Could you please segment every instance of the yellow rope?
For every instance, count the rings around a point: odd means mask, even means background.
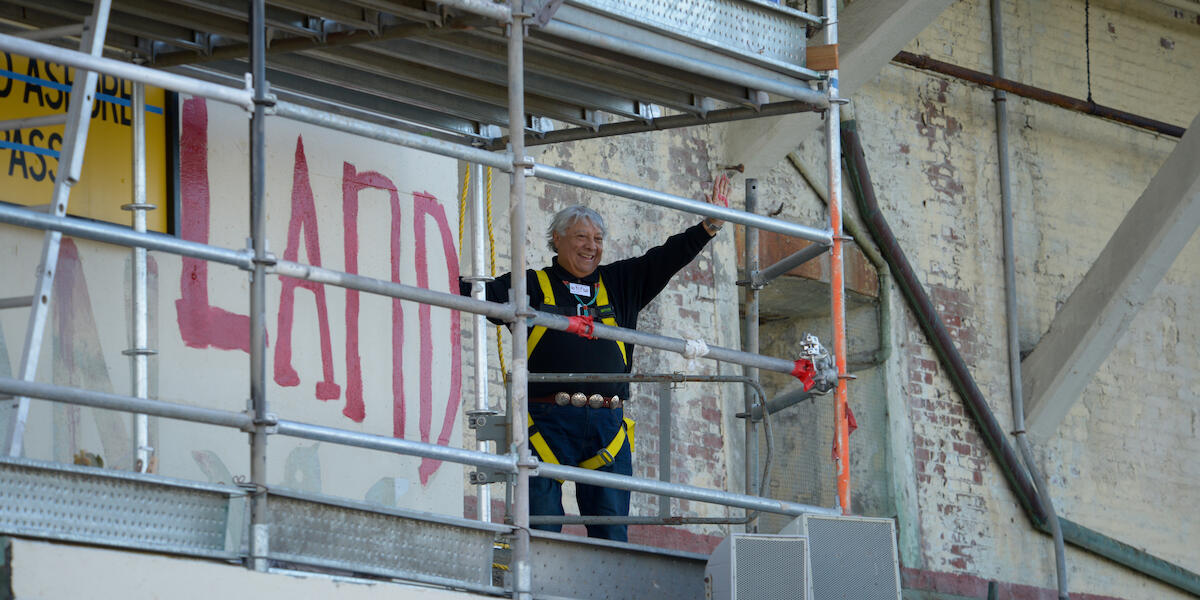
[[[464,171],[464,179],[462,187],[462,192],[459,204],[459,219],[458,246],[461,252],[463,248],[464,231],[466,216],[466,201],[469,189],[470,179],[470,167],[468,164]]]
[[[489,239],[490,255],[490,271],[493,278],[496,276],[496,248],[493,229],[492,195],[493,183],[493,171],[492,167],[487,167],[486,174],[486,214],[487,230]],[[501,373],[504,381],[507,385],[507,373],[505,364],[502,340],[502,327],[497,324],[497,347]]]
[[[486,174],[486,224],[489,242],[490,256],[490,272],[492,277],[496,277],[496,247],[493,228],[492,194],[493,184],[493,172],[492,167],[487,167]],[[466,217],[466,203],[470,180],[470,168],[469,164],[464,172],[464,179],[462,187],[462,193],[459,204],[459,244],[460,252],[463,247],[464,230]],[[497,347],[501,372],[505,383],[507,383],[507,375],[501,336],[502,326],[497,325]]]

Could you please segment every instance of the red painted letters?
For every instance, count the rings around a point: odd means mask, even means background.
[[[200,259],[184,257],[182,261],[181,280],[181,296],[176,305],[181,336],[186,345],[195,348],[214,347],[227,350],[238,349],[249,352],[249,315],[235,314],[209,304],[208,289],[208,263]],[[207,108],[204,99],[195,98],[184,101],[182,111],[182,128],[180,140],[181,233],[183,239],[205,243],[209,241],[210,213],[207,137]]]
[[[324,285],[308,281],[286,277],[281,279],[281,286],[274,371],[276,383],[282,386],[297,386],[301,379],[292,365],[292,330],[294,315],[295,291],[297,287],[311,291],[314,295],[317,309],[323,377],[316,385],[315,393],[318,400],[335,400],[340,394],[340,388],[334,380],[333,361],[327,305]],[[291,202],[292,214],[288,229],[288,240],[284,255],[285,260],[298,261],[300,230],[304,231],[305,248],[309,265],[321,266],[317,218],[302,137],[298,137],[296,144],[293,185]]]
[[[181,280],[181,297],[176,302],[181,337],[189,347],[249,351],[249,318],[209,305],[206,262],[196,259],[183,258]],[[208,242],[210,227],[210,199],[208,161],[208,113],[203,99],[190,99],[183,102],[180,169],[182,205],[182,234],[185,239]],[[296,288],[311,291],[316,304],[322,369],[321,380],[315,384],[316,399],[335,400],[342,390],[336,382],[325,285],[282,277],[280,286],[277,344],[275,350],[275,382],[284,387],[298,386],[303,376],[292,366]],[[345,272],[359,273],[359,193],[366,189],[388,191],[391,222],[389,240],[391,282],[401,282],[403,243],[400,194],[394,182],[379,172],[358,170],[352,163],[343,162],[342,205]],[[298,262],[302,241],[308,264],[322,265],[316,200],[311,186],[309,165],[302,138],[298,136],[294,156],[291,208],[284,259]],[[429,220],[437,227],[446,266],[448,291],[457,291],[458,257],[444,207],[429,193],[415,193],[413,203],[416,280],[419,287],[430,288],[426,230]],[[366,416],[360,343],[360,292],[345,290],[346,398],[342,414],[354,422],[363,422]],[[448,374],[433,372],[434,336],[431,306],[421,304],[418,310],[419,332],[419,408],[418,431],[421,441],[430,443],[434,419],[434,384]],[[394,437],[405,437],[406,423],[403,310],[399,299],[391,300],[391,346],[392,430]],[[452,312],[449,319],[449,387],[436,444],[448,444],[461,400],[461,363],[459,314]],[[417,470],[422,484],[427,484],[441,462],[425,459]]]

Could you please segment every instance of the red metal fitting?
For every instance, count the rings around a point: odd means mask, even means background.
[[[566,331],[588,339],[594,339],[594,321],[592,316],[567,316],[569,323]]]
[[[814,378],[816,374],[815,368],[811,360],[803,358],[795,360],[794,364],[795,366],[791,374],[802,382],[804,391],[809,391],[815,384]]]

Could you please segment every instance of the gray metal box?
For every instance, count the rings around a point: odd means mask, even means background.
[[[799,535],[778,535],[735,533],[726,538],[713,552],[705,570],[705,591],[707,600],[809,600],[813,598],[811,574],[809,566],[809,539]]]
[[[807,536],[810,543],[809,553],[814,598],[820,600],[899,600],[901,596],[898,555],[896,546],[895,525],[893,519],[846,516],[804,515],[785,526],[780,533]]]

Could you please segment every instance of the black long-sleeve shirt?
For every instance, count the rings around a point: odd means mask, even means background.
[[[542,311],[573,315],[577,304],[568,287],[571,282],[591,286],[594,295],[597,283],[602,277],[617,325],[625,328],[636,329],[640,311],[660,293],[673,276],[695,258],[712,237],[698,224],[669,238],[661,245],[651,249],[641,256],[622,260],[598,267],[596,271],[584,278],[574,277],[555,260],[547,270],[556,306],[547,306],[534,269],[526,272],[526,286],[531,307]],[[529,370],[533,373],[630,373],[632,364],[634,344],[626,344],[627,365],[617,343],[612,340],[595,339],[591,340],[564,331],[546,330],[529,359]],[[573,383],[531,383],[528,390],[531,397],[545,396],[561,391],[629,398],[629,383]],[[486,299],[495,302],[508,302],[511,285],[511,272],[486,284]],[[460,282],[460,294],[470,295],[470,283]]]

